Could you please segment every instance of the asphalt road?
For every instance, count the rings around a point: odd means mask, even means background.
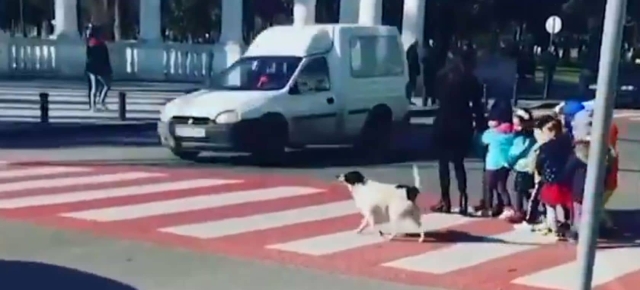
[[[112,239],[90,234],[48,229],[17,222],[0,220],[0,258],[0,278],[9,289],[42,289],[60,279],[73,282],[76,289],[122,289],[169,290],[179,289],[208,290],[213,288],[243,290],[270,289],[363,289],[402,290],[419,288],[359,278],[354,278],[279,265],[239,260],[213,255],[206,255],[136,242]],[[284,166],[266,168],[255,166],[248,156],[216,156],[204,158],[200,163],[185,162],[174,158],[163,148],[157,147],[153,134],[138,133],[125,136],[79,137],[60,140],[22,140],[4,144],[4,149],[0,149],[0,160],[8,159],[64,161],[82,164],[140,164],[173,168],[198,168],[202,170],[224,169],[239,173],[261,173],[308,176],[329,181],[338,173],[358,167],[373,179],[392,182],[411,182],[411,164],[419,164],[425,191],[432,194],[438,192],[437,169],[429,153],[427,133],[428,127],[418,129],[410,140],[397,140],[413,144],[411,148],[398,147],[398,155],[392,160],[381,163],[368,163],[352,158],[352,151],[340,149],[323,149],[291,153],[289,161]],[[637,211],[640,207],[640,197],[637,193],[640,175],[640,123],[620,120],[623,134],[619,147],[622,155],[620,191],[611,204],[612,209],[624,211]],[[479,198],[481,165],[478,160],[468,159],[470,195]],[[43,278],[33,279],[34,275]]]

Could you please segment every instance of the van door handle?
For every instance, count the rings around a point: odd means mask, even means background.
[[[334,104],[335,100],[333,97],[330,97],[326,99],[327,103],[330,104]]]

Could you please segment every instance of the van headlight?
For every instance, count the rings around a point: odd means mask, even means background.
[[[238,112],[236,111],[224,111],[217,115],[214,120],[216,124],[227,124],[236,123],[236,122],[240,121],[240,116]]]
[[[621,85],[620,90],[625,91],[635,91],[636,89],[636,87],[631,85],[624,85],[626,86],[622,86]]]

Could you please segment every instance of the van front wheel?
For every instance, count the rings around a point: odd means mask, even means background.
[[[288,125],[285,118],[280,115],[272,114],[268,114],[263,117],[259,124],[259,129],[256,133],[259,137],[260,143],[255,143],[251,154],[261,163],[278,163],[282,162],[285,154],[285,149],[288,142]]]

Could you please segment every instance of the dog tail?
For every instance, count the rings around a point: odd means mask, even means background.
[[[415,164],[413,164],[413,170],[414,186],[417,188],[421,188],[421,183],[419,174],[418,170],[418,166]]]

